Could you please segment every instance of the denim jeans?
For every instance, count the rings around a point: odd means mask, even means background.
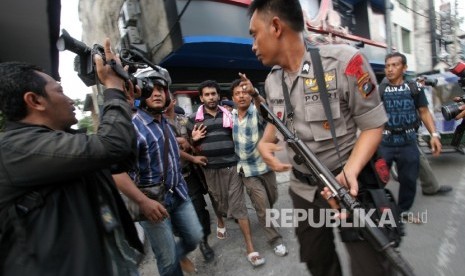
[[[379,151],[386,161],[388,166],[391,167],[393,161],[396,162],[398,173],[399,189],[398,200],[398,204],[402,212],[407,211],[412,207],[416,192],[417,180],[419,172],[419,151],[416,143],[393,147],[383,146],[379,146]]]
[[[156,259],[160,276],[169,275],[183,275],[179,262],[182,257],[196,248],[203,236],[202,228],[190,199],[184,200],[175,194],[169,205],[165,206],[169,213],[170,217],[161,222],[157,223],[150,221],[143,221],[140,223],[149,239]],[[176,227],[180,239],[175,239],[173,232],[173,226]]]

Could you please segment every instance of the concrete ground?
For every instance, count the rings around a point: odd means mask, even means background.
[[[266,263],[262,266],[255,268],[247,261],[245,247],[243,237],[239,227],[233,220],[226,220],[226,226],[229,238],[222,240],[217,239],[213,233],[209,238],[209,242],[215,253],[215,259],[209,263],[205,263],[199,248],[187,256],[195,263],[197,269],[197,273],[188,275],[222,275],[220,276],[239,275],[243,276],[252,275],[291,275],[295,276],[304,275],[309,275],[305,265],[299,262],[299,247],[294,232],[294,228],[280,228],[279,230],[289,251],[288,255],[284,257],[280,257],[275,255],[272,249],[267,243],[264,232],[259,225],[256,215],[248,196],[246,195],[253,240],[255,248],[266,259]],[[288,173],[277,173],[279,198],[275,206],[278,209],[292,208],[292,203],[288,193],[288,189],[289,185],[288,181],[289,177]],[[147,247],[148,254],[141,264],[140,271],[142,276],[154,275],[158,275],[156,268],[156,262],[150,249]],[[208,209],[210,210],[212,232],[216,234],[216,221],[212,207],[207,196]],[[346,254],[344,248],[338,248],[343,256]],[[344,269],[347,269],[347,263],[344,263]]]
[[[465,213],[463,209],[465,202],[465,154],[457,152],[443,153],[438,157],[427,156],[440,184],[446,184],[454,187],[454,191],[446,195],[432,196],[422,196],[420,185],[418,185],[416,198],[411,211],[426,216],[423,224],[406,224],[406,235],[401,244],[400,249],[404,258],[411,264],[417,276],[447,276],[464,275],[465,267],[463,260],[463,252],[465,252],[465,240],[461,234],[465,220]],[[258,224],[254,209],[246,196],[255,248],[266,258],[266,264],[257,268],[253,268],[246,259],[246,253],[242,236],[238,226],[232,219],[225,222],[230,236],[224,240],[219,240],[213,235],[209,237],[209,241],[216,254],[215,260],[210,263],[205,263],[198,248],[189,255],[199,271],[195,275],[219,275],[223,276],[234,275],[246,276],[251,275],[288,275],[292,276],[309,275],[304,265],[299,262],[298,252],[299,248],[293,228],[279,228],[289,250],[289,255],[285,257],[275,256],[271,248],[267,245],[264,233]],[[288,174],[278,174],[278,182],[279,198],[275,208],[280,209],[291,208],[292,204],[288,191]],[[156,262],[150,249],[146,248],[148,253],[140,267],[141,275],[157,275]],[[336,244],[340,255],[344,275],[350,275],[347,260],[347,255],[342,243],[338,241]],[[392,179],[387,186],[396,198],[398,191],[399,183]],[[216,229],[215,220],[211,205],[208,206],[212,218],[211,225],[214,233]]]

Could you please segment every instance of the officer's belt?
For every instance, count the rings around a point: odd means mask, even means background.
[[[318,177],[312,173],[307,174],[299,171],[297,169],[293,168],[292,167],[292,171],[295,177],[302,182],[309,184],[311,186],[318,186],[320,182]],[[342,167],[340,167],[330,172],[334,175],[335,175],[339,174],[342,170]]]

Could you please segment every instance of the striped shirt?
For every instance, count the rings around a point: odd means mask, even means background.
[[[258,142],[263,134],[263,131],[266,124],[265,120],[260,116],[254,104],[251,103],[244,117],[239,121],[237,110],[233,110],[232,114],[233,118],[233,138],[235,145],[235,151],[240,159],[237,168],[239,173],[242,169],[245,177],[256,176],[261,175],[271,170],[262,159],[257,147]]]
[[[206,137],[194,143],[194,146],[198,152],[198,155],[206,156],[208,160],[206,167],[212,169],[231,167],[237,165],[238,158],[235,152],[233,139],[232,138],[232,129],[223,127],[223,114],[219,107],[215,117],[204,111],[204,120],[201,122],[195,122],[196,113],[190,114],[187,126],[189,136],[191,137],[194,124],[199,124],[201,123],[206,126]]]
[[[180,161],[180,154],[179,149],[174,132],[168,124],[167,120],[163,117],[161,123],[155,120],[152,115],[140,109],[138,109],[132,120],[134,126],[137,134],[137,167],[135,171],[130,174],[136,184],[140,187],[152,184],[161,183],[164,171],[163,160],[165,141],[163,131],[163,127],[167,128],[169,138],[168,161],[166,172],[165,186],[166,192],[171,189],[179,195],[182,199],[187,199],[187,186],[182,175]]]

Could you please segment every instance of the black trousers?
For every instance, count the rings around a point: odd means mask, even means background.
[[[328,227],[324,226],[318,227],[313,227],[309,225],[308,221],[299,221],[298,225],[295,230],[300,246],[300,256],[301,262],[305,262],[312,276],[341,276],[342,274],[340,263],[335,247],[333,229],[333,227]],[[330,208],[327,202],[317,193],[314,202],[310,202],[300,197],[290,189],[289,190],[290,196],[293,202],[294,209],[312,210],[309,212],[313,212],[313,219],[315,222],[320,220],[319,210],[323,208],[328,209]]]
[[[206,192],[200,178],[196,172],[192,171],[185,179],[188,187],[188,193],[190,197],[196,213],[202,226],[204,235],[204,240],[206,241],[208,237],[211,233],[211,229],[210,216],[204,196]]]
[[[299,221],[296,232],[300,246],[300,254],[301,262],[305,262],[312,276],[338,276],[342,275],[340,263],[335,247],[333,229],[333,227],[311,227],[307,221]],[[394,276],[398,274],[384,255],[374,249],[373,246],[366,241],[358,241],[344,243],[349,255],[351,266],[351,271],[353,276],[365,276],[369,275],[384,276]],[[322,208],[330,208],[325,199],[323,199],[318,191],[315,195],[314,202],[310,202],[302,198],[289,189],[290,195],[295,209],[311,210],[313,213],[313,220],[316,222],[320,220],[319,211]]]

